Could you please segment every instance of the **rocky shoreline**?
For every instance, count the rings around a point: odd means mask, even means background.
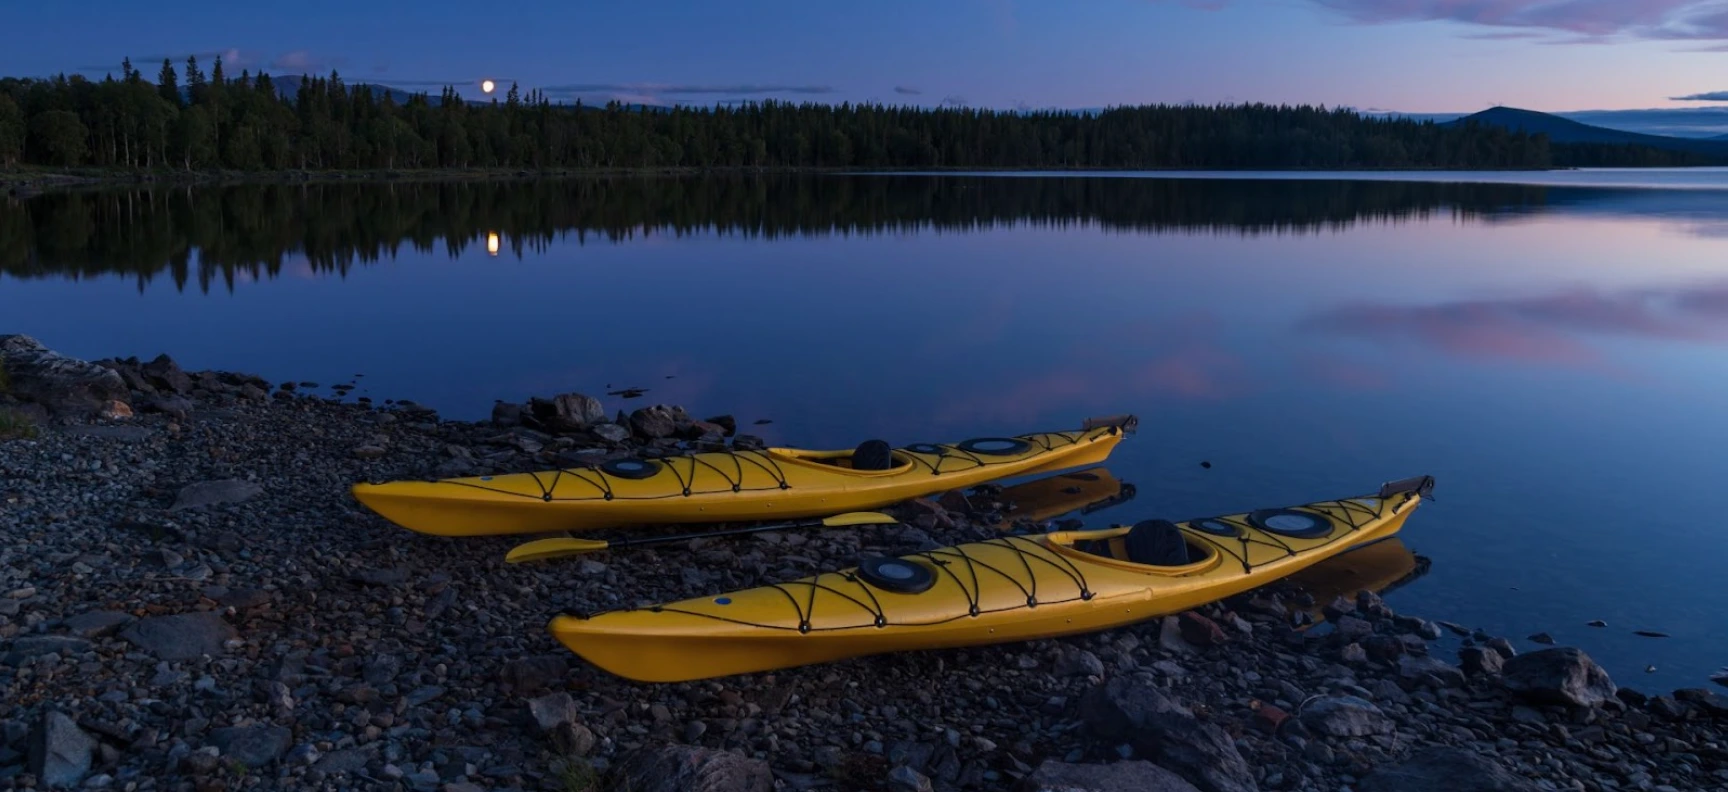
[[[445,540],[406,532],[366,511],[347,494],[354,481],[515,471],[757,442],[723,416],[703,421],[666,406],[613,415],[575,393],[498,407],[491,422],[448,421],[412,402],[364,403],[342,397],[348,389],[218,372],[184,372],[169,359],[84,362],[58,356],[23,336],[0,336],[6,378],[0,434],[0,660],[0,788],[535,790],[1208,790],[1728,790],[1728,699],[1704,688],[1649,696],[1616,686],[1582,651],[1558,646],[1520,655],[1505,639],[1394,613],[1371,592],[1322,604],[1287,582],[1188,613],[1100,634],[979,648],[902,654],[686,684],[640,685],[592,669],[554,643],[543,625],[560,608],[603,609],[724,591],[996,532],[981,515],[999,508],[989,489],[905,505],[902,527],[764,534],[517,566],[502,560],[517,538]]]

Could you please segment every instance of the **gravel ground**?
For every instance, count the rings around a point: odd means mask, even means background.
[[[142,789],[635,789],[1201,789],[1205,790],[1728,789],[1728,700],[1701,689],[1650,697],[1617,687],[1583,653],[1560,646],[1520,656],[1491,636],[1393,614],[1372,593],[1330,604],[1323,624],[1303,624],[1312,597],[1284,583],[1193,612],[1094,635],[972,649],[911,653],[685,684],[635,684],[587,666],[554,642],[543,626],[558,609],[630,606],[791,579],[874,555],[975,539],[995,530],[973,524],[956,498],[905,507],[906,526],[762,534],[517,566],[502,559],[521,538],[440,539],[407,532],[364,510],[347,492],[354,481],[508,472],[753,441],[723,420],[693,421],[680,410],[644,411],[617,424],[549,432],[588,400],[570,398],[501,406],[493,423],[447,422],[413,403],[359,404],[339,396],[347,389],[181,370],[170,361],[55,361],[13,337],[0,337],[13,393],[0,406],[40,427],[0,446],[0,739],[0,786]]]

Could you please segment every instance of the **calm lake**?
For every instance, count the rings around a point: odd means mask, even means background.
[[[1089,525],[1231,512],[1367,493],[1386,480],[1429,472],[1439,486],[1401,535],[1431,568],[1387,597],[1393,608],[1507,635],[1524,652],[1537,631],[1586,649],[1624,685],[1651,692],[1699,686],[1728,661],[1724,472],[1728,472],[1728,171],[1698,170],[1536,174],[904,175],[245,186],[63,193],[0,202],[0,332],[23,332],[79,357],[171,354],[187,367],[250,371],[278,381],[359,382],[355,396],[414,399],[454,418],[485,418],[495,399],[644,387],[642,399],[603,398],[610,410],[666,401],[703,415],[729,412],[771,441],[807,447],[850,446],[869,436],[900,444],[1076,426],[1087,416],[1133,411],[1143,423],[1107,466],[1139,491],[1131,502],[1084,516]]]

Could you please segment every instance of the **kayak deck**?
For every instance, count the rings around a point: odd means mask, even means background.
[[[1033,433],[1010,438],[983,438],[951,444],[917,444],[891,450],[889,467],[864,471],[851,467],[852,450],[815,451],[786,448],[717,451],[647,460],[616,460],[596,466],[504,475],[354,485],[353,495],[372,510],[403,527],[427,534],[459,536],[589,530],[629,525],[801,518],[879,507],[927,494],[1011,476],[1096,464],[1104,460],[1134,424],[1132,416],[1075,431]]]
[[[1136,542],[1131,528],[996,538],[889,559],[875,559],[853,568],[712,597],[700,597],[647,608],[555,617],[548,628],[567,648],[613,674],[641,681],[682,681],[769,670],[886,652],[954,647],[1059,636],[1108,628],[1196,607],[1270,582],[1366,542],[1397,532],[1426,491],[1386,491],[1382,494],[1175,523],[1191,560],[1173,567],[1124,561],[1124,546]]]

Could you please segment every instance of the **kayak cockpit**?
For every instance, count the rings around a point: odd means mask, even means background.
[[[1217,565],[1220,559],[1217,549],[1209,543],[1192,539],[1175,524],[1162,520],[1146,520],[1132,526],[1093,531],[1051,533],[1045,537],[1049,546],[1058,552],[1071,555],[1082,555],[1095,562],[1101,559],[1113,566],[1136,571],[1168,575],[1185,575],[1206,571]]]
[[[767,449],[766,453],[777,461],[823,469],[832,472],[839,472],[861,477],[887,477],[909,472],[913,467],[915,459],[905,451],[887,448],[885,443],[875,447],[881,441],[871,441],[860,445],[857,449],[831,450],[810,450],[776,447]]]

